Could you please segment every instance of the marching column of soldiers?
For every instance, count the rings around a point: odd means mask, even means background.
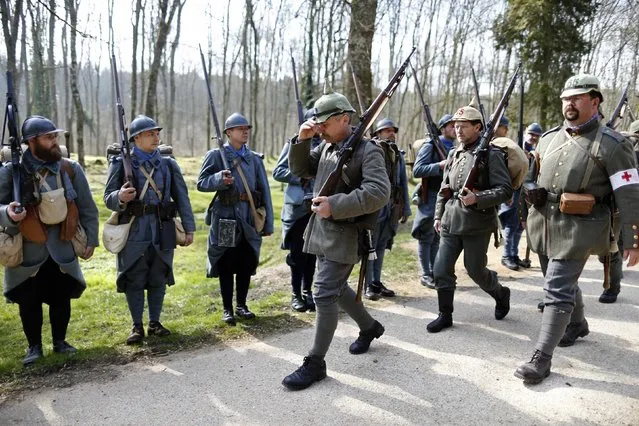
[[[519,258],[517,248],[525,225],[528,247],[538,255],[545,284],[540,331],[530,360],[518,366],[514,375],[528,383],[539,383],[550,374],[554,348],[569,346],[590,333],[583,295],[577,281],[590,255],[598,255],[610,268],[610,284],[599,300],[605,304],[617,301],[624,260],[629,267],[639,263],[639,171],[639,120],[624,135],[603,124],[600,105],[604,100],[597,77],[581,73],[568,79],[560,96],[564,123],[543,133],[538,123],[528,125],[524,148],[530,159],[530,168],[521,191],[514,188],[507,157],[501,148],[490,144],[472,188],[465,186],[487,125],[478,109],[469,104],[441,117],[436,127],[441,134],[416,142],[411,176],[421,179],[411,198],[418,211],[410,233],[418,242],[421,285],[437,290],[439,316],[424,328],[434,334],[453,326],[453,305],[457,279],[455,265],[463,250],[465,269],[472,280],[494,299],[494,316],[498,321],[510,314],[511,290],[500,283],[497,272],[487,268],[489,240],[501,220],[507,245],[501,263],[511,269],[531,266]],[[287,185],[282,213],[282,249],[289,250],[285,261],[290,268],[291,308],[297,312],[316,311],[315,334],[302,366],[284,378],[283,385],[292,391],[306,388],[327,376],[325,358],[337,326],[340,307],[356,322],[360,332],[348,351],[355,355],[367,353],[373,341],[383,336],[386,328],[369,313],[360,297],[375,300],[396,294],[382,282],[383,259],[400,225],[411,215],[405,155],[398,147],[399,126],[388,117],[375,123],[371,139],[352,140],[357,128],[351,124],[355,110],[345,95],[327,90],[306,113],[297,134],[285,144],[272,176]],[[0,167],[0,224],[4,229],[3,247],[19,247],[10,254],[3,248],[4,297],[17,304],[28,347],[23,363],[28,366],[44,356],[41,332],[43,322],[42,303],[48,304],[54,352],[72,354],[78,350],[65,340],[71,313],[70,299],[80,297],[87,286],[77,258],[89,259],[98,245],[98,212],[82,167],[64,156],[56,137],[61,131],[48,117],[30,116],[22,124],[23,156]],[[167,288],[174,284],[173,265],[175,245],[191,245],[196,228],[186,184],[177,161],[161,149],[159,125],[150,117],[138,116],[130,123],[128,140],[111,158],[104,195],[105,206],[113,212],[107,249],[117,254],[116,290],[125,294],[132,324],[126,344],[141,344],[147,335],[166,336],[172,333],[159,321]],[[219,279],[224,322],[230,326],[257,318],[246,304],[251,280],[259,264],[262,239],[274,233],[273,207],[263,156],[248,148],[252,125],[241,113],[233,113],[224,122],[225,141],[205,155],[197,181],[197,191],[214,193],[204,221],[209,225],[206,277]],[[355,292],[347,283],[353,268],[363,257],[361,287]],[[510,121],[498,116],[494,137],[505,138]],[[351,149],[349,162],[337,169],[345,148]],[[331,194],[323,191],[337,172],[337,182]],[[144,329],[145,290],[149,325]],[[17,200],[16,183],[23,191]]]

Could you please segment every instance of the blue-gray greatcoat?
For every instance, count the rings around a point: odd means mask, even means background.
[[[153,170],[152,177],[162,194],[163,204],[173,200],[175,204],[186,233],[195,233],[195,221],[188,195],[188,190],[179,166],[173,158],[165,157],[156,149],[148,160],[141,162],[136,155],[134,149],[131,156],[133,173],[137,190],[141,192],[147,179],[139,168],[144,167],[149,174]],[[166,284],[171,285],[175,283],[172,268],[174,252],[173,248],[164,250],[160,249],[159,222],[157,214],[147,214],[135,218],[131,226],[126,245],[117,256],[117,284],[119,292],[124,292],[123,283],[124,275],[145,252],[149,245],[153,245],[157,254],[168,267],[170,272],[166,279]],[[126,205],[119,202],[118,193],[124,182],[124,171],[121,157],[115,157],[111,162],[108,173],[104,196],[105,205],[112,211],[122,212],[126,209]],[[144,204],[155,205],[160,204],[160,199],[150,184],[143,198]]]
[[[395,182],[391,182],[391,187],[401,192],[401,194],[403,205],[401,216],[407,217],[411,216],[410,200],[408,192],[408,185],[406,169],[406,165],[403,152],[400,152],[396,160],[397,162],[397,174]],[[397,232],[399,223],[398,221],[391,221],[392,216],[391,212],[393,204],[392,198],[381,210],[378,219],[377,227],[390,226],[391,235],[392,235],[387,244],[386,249],[391,249],[393,244],[394,238]]]
[[[418,178],[428,178],[428,188],[421,188],[422,191],[427,190],[428,192],[427,202],[425,204],[421,198],[418,201],[418,207],[412,230],[412,234],[416,238],[422,229],[433,227],[437,195],[441,185],[441,181],[443,177],[443,171],[439,165],[440,157],[436,154],[434,146],[432,142],[428,141],[422,145],[413,166],[413,177]],[[445,144],[441,145],[447,149]]]
[[[281,215],[282,227],[282,249],[289,249],[286,238],[289,232],[296,221],[311,213],[310,206],[310,199],[313,195],[313,191],[314,179],[306,179],[302,186],[302,179],[296,176],[290,171],[288,158],[290,149],[290,142],[287,142],[281,153],[277,164],[272,173],[273,177],[276,181],[287,183]],[[313,149],[321,143],[321,138],[315,136],[312,140],[311,148]],[[305,202],[305,198],[309,199]]]
[[[45,244],[39,244],[23,239],[23,263],[15,268],[4,267],[4,295],[35,274],[50,256],[60,267],[63,272],[68,274],[76,280],[76,286],[71,294],[71,298],[78,298],[86,288],[86,283],[82,273],[78,259],[73,249],[71,242],[60,240],[60,225],[46,225],[47,233],[47,240]],[[98,247],[98,210],[91,193],[88,182],[82,168],[77,162],[70,160],[74,176],[73,179],[62,171],[63,184],[66,188],[66,199],[75,201],[79,211],[79,221],[86,231],[88,246]],[[5,167],[0,167],[0,226],[6,227],[10,233],[17,233],[18,225],[9,218],[7,210],[9,202],[13,201],[12,182],[12,166],[9,162]],[[22,156],[22,164],[31,173],[46,169],[50,170],[46,179],[52,189],[57,189],[55,174],[60,173],[61,164],[62,160],[55,163],[45,163],[38,160],[27,149]],[[40,191],[47,191],[43,187]]]
[[[260,191],[262,195],[262,202],[266,209],[266,219],[262,233],[256,232],[250,205],[247,201],[239,201],[233,205],[224,205],[216,195],[206,214],[206,223],[210,225],[210,229],[208,241],[207,277],[218,277],[218,269],[217,264],[227,248],[218,246],[218,228],[220,219],[233,219],[237,221],[237,225],[235,229],[235,241],[239,242],[244,237],[250,245],[259,261],[260,250],[262,241],[262,234],[273,234],[273,211],[269,185],[263,161],[260,155],[246,148],[245,155],[237,157],[227,142],[224,146],[224,151],[234,179],[233,186],[238,193],[246,193],[245,189],[239,174],[233,165],[234,159],[238,158],[249,187],[253,191]],[[224,169],[220,149],[216,148],[206,153],[197,182],[197,189],[202,192],[216,192],[230,189],[231,187],[224,184],[222,173]]]

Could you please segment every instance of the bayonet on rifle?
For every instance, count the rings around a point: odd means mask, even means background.
[[[5,115],[4,120],[2,138],[2,142],[4,146],[5,128],[9,130],[9,144],[11,153],[13,192],[14,201],[21,203],[20,159],[22,154],[21,145],[21,139],[18,128],[18,110],[13,91],[13,82],[11,72],[7,70],[6,75],[7,87]],[[23,210],[23,206],[19,205],[14,208],[15,213],[20,214]]]
[[[216,111],[210,86],[209,78],[209,74],[206,66],[205,59],[200,45],[199,47],[202,64],[209,100],[209,104],[216,133],[216,137],[219,147],[224,169],[229,171],[230,169],[228,162],[225,155],[224,156],[223,140]]]
[[[354,87],[360,110],[360,113],[363,114],[365,110],[364,103],[361,93],[359,85],[358,80],[351,62],[349,60],[349,65],[351,72]]]

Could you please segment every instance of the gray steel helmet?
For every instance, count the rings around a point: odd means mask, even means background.
[[[587,93],[594,92],[600,97],[600,101],[603,102],[603,96],[600,90],[600,84],[598,79],[593,74],[579,74],[571,77],[566,81],[562,92],[559,98],[564,98]]]
[[[397,133],[399,129],[398,128],[392,120],[388,118],[386,118],[379,120],[376,124],[375,129],[373,133],[375,135],[381,131],[382,130],[390,128],[393,128],[396,133]]]
[[[528,134],[532,134],[536,135],[541,136],[543,132],[541,125],[535,122],[529,125],[526,129],[526,133]]]
[[[440,130],[453,120],[453,116],[450,114],[444,114],[440,119],[437,125],[438,129]]]
[[[22,135],[22,141],[26,143],[30,139],[47,134],[63,132],[64,130],[57,127],[51,120],[45,117],[37,115],[30,116],[25,119],[22,125],[21,131]]]
[[[162,127],[159,127],[155,121],[149,117],[144,115],[138,115],[131,123],[129,127],[129,141],[132,142],[134,141],[134,137],[145,131],[152,130],[162,130]]]
[[[247,119],[241,114],[236,112],[229,116],[226,120],[224,124],[224,132],[235,127],[246,126],[250,129],[252,128]]]
[[[315,116],[315,120],[318,124],[322,124],[332,116],[338,114],[346,112],[355,112],[355,110],[344,95],[336,92],[333,92],[322,95],[314,104]]]

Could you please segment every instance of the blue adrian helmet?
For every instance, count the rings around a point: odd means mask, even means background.
[[[249,123],[247,119],[241,114],[236,112],[229,116],[226,120],[224,124],[224,132],[235,127],[246,126],[250,129],[252,127]]]
[[[543,132],[542,128],[539,123],[534,122],[529,125],[526,129],[526,133],[528,134],[532,134],[536,135],[541,136]]]
[[[440,119],[437,125],[438,129],[440,130],[452,121],[453,117],[451,114],[444,114]]]
[[[308,108],[304,113],[304,120],[306,121],[311,119],[315,116],[316,112],[317,111],[313,108]]]
[[[506,116],[502,115],[502,116],[500,119],[498,127],[499,126],[503,126],[507,128],[509,128],[509,120]]]
[[[129,142],[134,142],[134,137],[145,131],[152,130],[162,130],[162,127],[159,127],[155,121],[149,117],[144,115],[138,115],[131,123],[129,127]]]
[[[36,115],[25,118],[21,129],[22,137],[22,141],[26,142],[30,139],[47,134],[63,132],[65,130],[59,128],[49,119],[45,117]]]

